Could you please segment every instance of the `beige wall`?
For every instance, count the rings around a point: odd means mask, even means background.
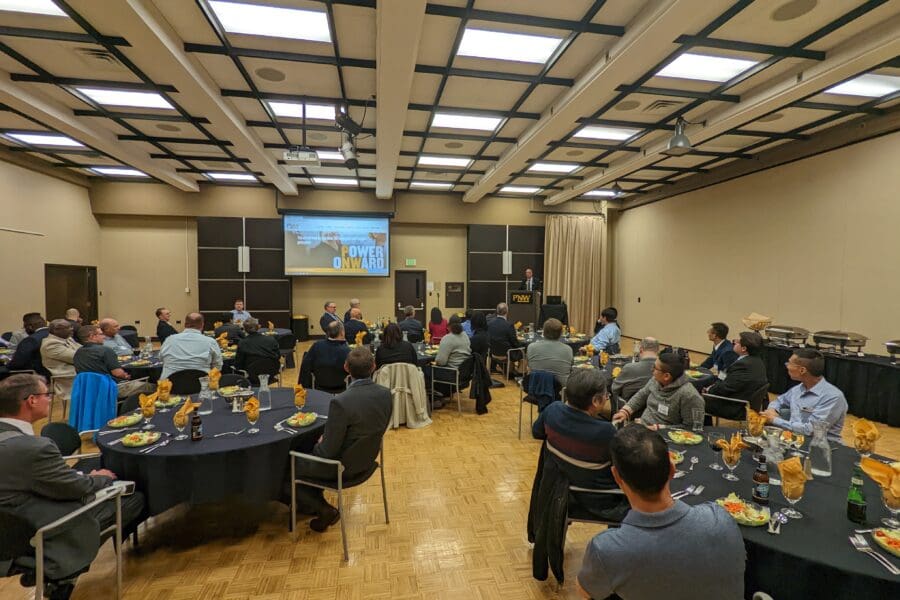
[[[712,320],[723,320],[737,332],[743,327],[739,319],[753,311],[772,316],[776,323],[803,327],[810,330],[845,329],[871,337],[867,351],[884,353],[883,341],[900,337],[900,252],[896,242],[900,224],[900,168],[900,132],[621,213],[616,222],[614,240],[614,296],[625,334],[636,336],[655,335],[665,342],[696,349],[707,349],[705,331]]]
[[[44,235],[36,236],[0,230],[0,259],[4,289],[0,296],[0,332],[21,328],[21,314],[37,310],[45,314],[44,267],[46,263],[75,265],[98,266],[100,253],[100,228],[92,213],[87,188],[21,167],[0,161],[0,227],[37,232]],[[54,319],[63,315],[49,315]]]

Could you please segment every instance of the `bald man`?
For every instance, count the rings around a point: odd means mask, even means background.
[[[221,369],[223,362],[220,348],[215,339],[203,334],[204,318],[201,313],[193,312],[184,317],[184,330],[180,333],[168,337],[163,344],[159,356],[163,363],[162,379],[168,378],[172,373],[189,369],[208,371],[213,367]]]
[[[105,337],[103,344],[113,350],[117,356],[129,356],[133,355],[133,349],[130,343],[123,338],[120,334],[120,325],[115,319],[109,318],[104,318],[98,324]]]
[[[349,303],[349,307],[344,316],[344,322],[345,324],[350,321],[353,317],[352,318],[352,313],[353,309],[357,309],[361,310],[360,307],[361,303],[358,298],[352,298]]]
[[[344,327],[345,331],[345,336],[349,344],[356,344],[356,336],[359,332],[363,332],[367,335],[364,338],[364,343],[368,343],[370,337],[368,327],[362,319],[362,314],[360,308],[352,308],[349,312],[350,319],[346,322]]]
[[[76,373],[74,365],[74,353],[82,346],[73,337],[73,329],[71,323],[66,319],[55,319],[48,325],[49,333],[41,344],[40,350],[43,366],[54,376],[74,376]]]

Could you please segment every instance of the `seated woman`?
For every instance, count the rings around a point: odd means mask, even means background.
[[[417,365],[417,354],[411,343],[402,339],[402,332],[399,326],[395,323],[390,323],[384,330],[382,341],[376,351],[375,355],[376,369],[386,364],[399,363],[408,363],[413,365]]]
[[[434,363],[436,366],[460,369],[460,383],[464,384],[472,374],[462,372],[462,368],[471,355],[471,348],[469,339],[462,329],[461,320],[457,315],[453,315],[449,322],[449,333],[442,337]],[[456,382],[456,375],[452,371],[440,369],[434,372],[430,367],[425,370],[426,381],[434,377],[435,396],[447,397],[453,393],[454,389],[448,382]],[[443,403],[435,397],[434,408],[443,408]]]
[[[487,320],[484,312],[474,312],[470,320],[472,331],[470,345],[472,354],[478,354],[483,360],[487,357],[490,350],[490,337],[487,328]]]
[[[438,307],[433,307],[431,311],[431,316],[428,325],[428,330],[431,336],[431,344],[434,345],[439,344],[440,340],[448,333],[448,321],[442,317],[442,313]]]

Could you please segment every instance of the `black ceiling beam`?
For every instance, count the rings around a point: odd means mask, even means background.
[[[789,57],[803,58],[812,60],[821,61],[825,59],[826,52],[805,49],[801,47],[791,46],[783,46],[737,41],[699,36],[681,35],[674,42],[690,47],[704,47],[770,55],[784,58]]]
[[[509,73],[452,67],[447,67],[417,64],[414,71],[420,73],[495,80],[528,83],[538,82],[543,84],[570,87],[574,86],[574,79],[557,77],[546,77],[539,78],[533,75],[514,73]]]
[[[156,159],[171,159],[185,161],[218,162],[230,162],[242,164],[251,163],[250,159],[227,156],[214,156],[192,155],[151,154],[150,157]]]
[[[718,101],[734,103],[740,102],[740,96],[733,94],[727,94],[676,89],[647,86],[633,85],[621,85],[616,88],[616,92],[633,93],[683,98],[698,99],[710,101]]]
[[[615,144],[603,143],[598,143],[594,144],[587,142],[578,142],[569,140],[552,142],[549,144],[551,152],[554,148],[564,147],[586,149],[598,151],[613,151],[640,152],[642,149],[638,146],[620,146]]]
[[[427,104],[414,103],[410,103],[407,108],[410,110],[426,112],[437,111],[443,111],[476,116],[494,116],[506,118],[514,118],[532,120],[536,120],[540,119],[540,113],[516,111],[490,110],[466,108],[443,106],[435,106]]]
[[[29,28],[6,26],[0,26],[0,36],[16,37],[57,41],[96,44],[96,40],[91,36],[83,33],[46,30],[33,28]],[[131,46],[124,38],[112,36],[104,36],[104,41],[110,45],[119,46]]]
[[[427,4],[426,9],[426,14],[459,18],[468,18],[474,20],[546,28],[567,30],[580,33],[590,33],[620,37],[624,35],[625,30],[624,26],[600,24],[588,22],[561,19],[475,9],[467,12],[465,8],[435,4]]]
[[[494,142],[512,144],[517,143],[517,138],[513,137],[497,137],[485,135],[454,133],[423,132],[417,131],[404,130],[403,135],[410,137],[433,138],[437,139],[470,141],[483,142]]]
[[[117,139],[121,141],[134,141],[156,143],[177,143],[193,145],[206,145],[224,147],[229,146],[233,146],[232,142],[228,141],[191,138],[184,138],[165,136],[130,135],[118,135]]]
[[[248,120],[244,123],[249,127],[272,128],[280,127],[287,130],[294,130],[301,131],[305,129],[308,131],[319,131],[337,133],[341,132],[333,125],[323,125],[307,123],[305,126],[301,123],[287,123],[279,120],[277,124],[270,121]],[[370,135],[374,135],[376,131],[372,128],[362,128],[361,133]]]
[[[134,120],[143,120],[186,123],[191,124],[195,122],[209,124],[209,120],[205,117],[196,117],[198,116],[185,117],[181,115],[172,114],[133,113],[127,112],[103,111],[88,109],[76,109],[73,111],[75,116],[111,118]]]
[[[582,117],[577,120],[578,123],[585,125],[600,125],[614,127],[619,127],[646,130],[674,130],[676,126],[665,123],[655,122],[645,123],[634,121],[611,119],[601,119],[586,117]]]
[[[105,88],[106,89],[117,89],[174,93],[179,92],[175,86],[141,82],[124,82],[78,78],[63,77],[17,73],[13,73],[9,76],[12,81],[51,84],[61,86]]]
[[[638,170],[656,170],[673,173],[701,173],[706,172],[706,169],[694,167],[679,167],[660,165],[656,163],[652,165],[642,167]]]
[[[184,50],[191,53],[208,54],[235,57],[242,57],[293,62],[339,66],[345,66],[372,69],[376,69],[376,61],[368,59],[357,59],[345,57],[338,57],[331,55],[322,55],[249,48],[232,47],[228,48],[219,45],[192,43],[184,43]]]
[[[66,149],[57,147],[51,148],[47,148],[35,146],[7,146],[3,148],[12,152],[33,152],[53,155],[64,154],[80,156],[97,157],[108,156],[103,153],[96,150],[86,149]]]
[[[848,113],[883,114],[882,110],[875,108],[864,108],[860,106],[845,105],[821,102],[801,101],[790,104],[790,107],[803,108],[817,110],[833,111],[843,113]]]
[[[800,140],[808,139],[808,136],[789,132],[771,132],[740,129],[735,129],[724,132],[722,135],[732,135],[747,136],[767,138],[775,140],[783,139]]]
[[[300,102],[304,100],[309,103],[332,104],[336,106],[345,103],[350,106],[363,107],[366,105],[366,100],[351,99],[343,100],[339,98],[296,94],[289,94],[265,92],[260,92],[258,97],[267,100],[293,102]],[[248,90],[222,89],[219,93],[224,97],[233,97],[251,99],[257,99],[257,96],[252,92]],[[368,106],[373,106],[374,102],[370,100]]]

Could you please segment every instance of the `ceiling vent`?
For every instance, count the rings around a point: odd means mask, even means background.
[[[660,99],[652,102],[645,107],[642,112],[657,114],[668,114],[674,109],[676,109],[684,105],[685,103],[681,101],[665,99]]]
[[[76,56],[88,67],[93,70],[107,72],[120,72],[124,70],[124,66],[121,63],[113,54],[106,50],[99,47],[79,47],[75,49]]]

